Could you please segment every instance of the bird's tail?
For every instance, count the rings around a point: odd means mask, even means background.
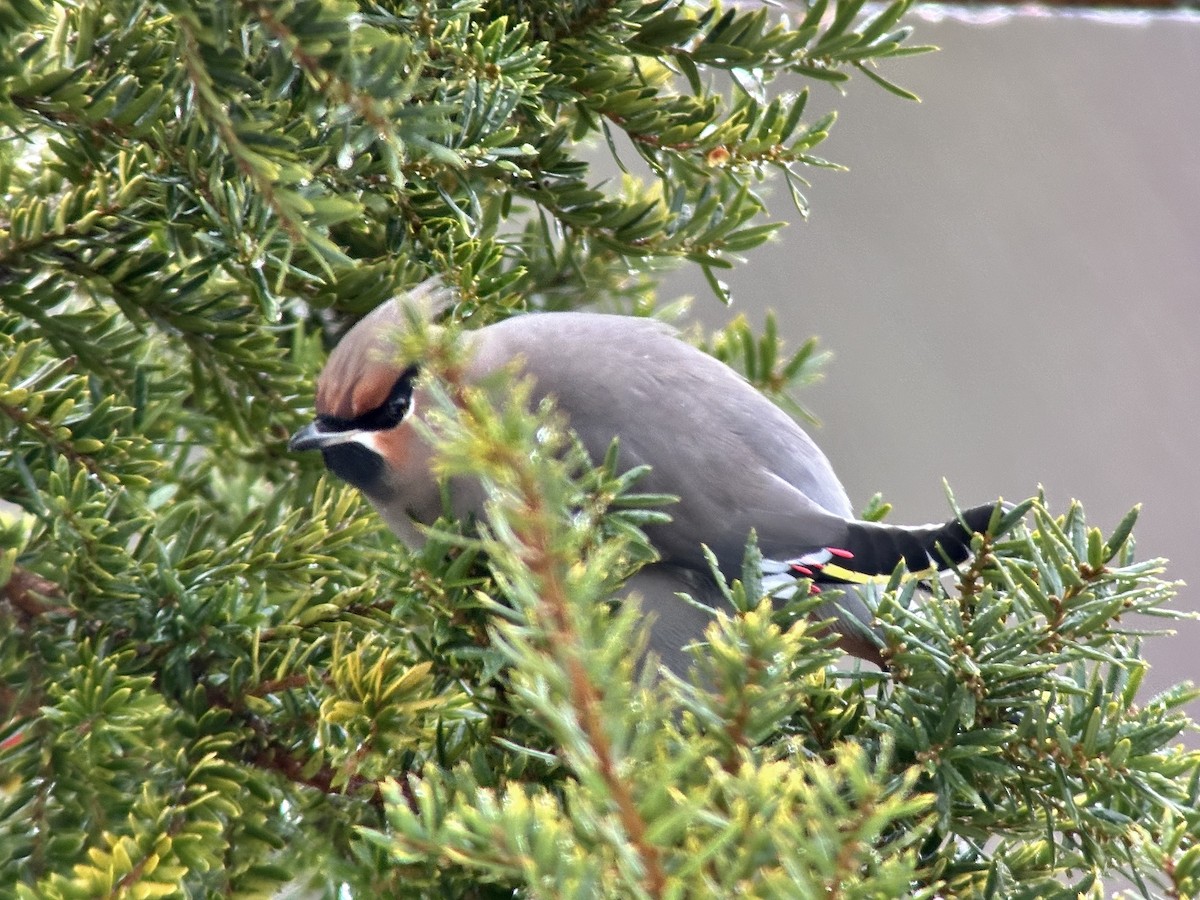
[[[914,574],[928,574],[965,561],[970,556],[970,542],[972,534],[986,531],[995,509],[996,504],[985,504],[963,511],[960,517],[944,523],[913,526],[903,526],[857,521],[849,524],[845,548],[829,548],[834,557],[820,569],[817,581],[831,583],[859,582],[872,577],[890,575],[901,561]]]
[[[839,634],[838,645],[850,654],[886,667],[881,651],[882,638],[872,623],[873,615],[867,601],[868,595],[877,600],[886,580],[902,561],[913,577],[924,580],[939,571],[966,560],[970,555],[970,542],[973,534],[986,532],[998,505],[986,504],[963,511],[960,516],[945,523],[914,526],[899,526],[857,521],[849,524],[844,547],[826,547],[787,561],[763,560],[763,586],[772,596],[785,597],[795,590],[796,578],[802,576],[811,578],[815,592],[823,585],[843,591],[838,598],[824,603],[814,611],[814,618],[834,620],[831,629]]]

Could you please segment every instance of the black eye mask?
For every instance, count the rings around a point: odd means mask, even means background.
[[[405,369],[396,381],[387,398],[380,406],[352,418],[344,418],[329,416],[319,416],[318,420],[323,430],[328,432],[357,430],[366,431],[379,431],[393,428],[401,422],[411,408],[414,381],[419,373],[418,367],[414,364]]]

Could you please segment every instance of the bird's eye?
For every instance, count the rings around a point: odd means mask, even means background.
[[[395,423],[402,421],[411,404],[411,394],[391,397],[385,405],[385,420]]]
[[[386,429],[394,427],[402,421],[410,410],[412,403],[413,384],[418,373],[416,365],[407,368],[398,378],[390,392],[388,398],[383,405],[369,415],[371,420],[367,427],[374,429]]]

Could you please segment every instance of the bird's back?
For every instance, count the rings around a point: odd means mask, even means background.
[[[518,358],[536,382],[538,395],[552,395],[593,456],[600,459],[614,436],[619,437],[623,465],[654,464],[642,488],[680,496],[680,503],[669,511],[684,526],[659,537],[660,548],[698,561],[701,540],[735,567],[751,527],[755,529],[766,553],[776,548],[790,556],[835,539],[853,509],[827,459],[800,426],[729,367],[678,338],[670,327],[653,320],[589,313],[544,313],[519,316],[473,333],[474,375],[481,376]],[[805,516],[813,547],[796,547],[796,516]],[[670,546],[674,536],[680,537],[680,547]]]

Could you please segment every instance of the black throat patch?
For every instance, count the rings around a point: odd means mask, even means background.
[[[384,465],[382,457],[374,451],[355,441],[351,441],[325,448],[321,451],[326,467],[339,478],[369,495],[376,495],[381,493]]]

